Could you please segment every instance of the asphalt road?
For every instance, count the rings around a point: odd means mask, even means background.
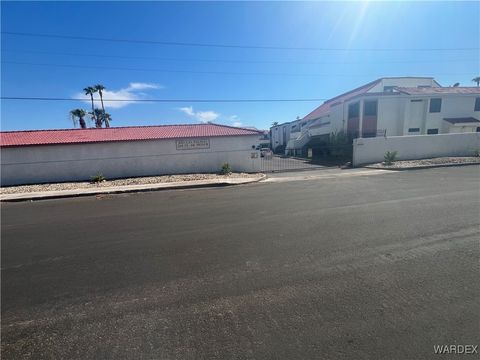
[[[2,204],[2,305],[2,359],[406,359],[450,358],[454,355],[434,355],[434,344],[480,344],[479,238],[480,196],[480,167],[468,166],[317,180],[278,182],[205,190],[166,191],[150,193]]]

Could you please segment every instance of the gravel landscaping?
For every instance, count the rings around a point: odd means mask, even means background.
[[[440,165],[475,164],[480,164],[480,157],[438,157],[440,158],[435,158],[416,160],[408,160],[396,161],[391,165],[386,165],[382,162],[368,165],[368,168],[389,169],[400,169],[420,167],[424,167]]]
[[[254,179],[259,178],[262,174],[234,173],[226,175],[212,174],[196,174],[174,175],[155,176],[130,178],[103,181],[98,183],[84,182],[74,182],[56,183],[29,185],[15,186],[4,187],[0,188],[0,194],[11,194],[37,192],[66,190],[85,189],[93,189],[105,187],[132,185],[154,184],[176,182],[184,182],[202,180],[218,180],[232,178],[250,178]]]

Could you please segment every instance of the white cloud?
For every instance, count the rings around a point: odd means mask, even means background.
[[[157,84],[149,83],[132,82],[134,83],[130,83],[128,89],[133,90],[156,89],[163,88],[163,87]]]
[[[145,98],[145,93],[138,91],[143,90],[157,89],[162,88],[159,84],[132,82],[125,88],[120,89],[116,91],[107,89],[103,91],[103,98],[108,100],[104,101],[105,108],[121,108],[137,102],[136,100],[139,100]],[[91,104],[90,96],[88,96],[83,93],[78,93],[73,96],[75,98],[85,99],[85,102]],[[98,94],[94,94],[94,101],[95,107],[101,108],[101,103]],[[122,101],[107,101],[109,100],[124,100]]]
[[[199,121],[204,123],[209,122],[211,122],[217,119],[220,115],[220,114],[214,111],[194,111],[193,106],[188,106],[190,107],[183,107],[178,109],[183,112],[189,116],[194,118]]]
[[[202,122],[206,122],[213,121],[219,117],[221,115],[213,111],[200,111],[196,113],[197,118]]]
[[[191,106],[189,107],[185,107],[179,108],[179,110],[185,113],[190,116],[195,116],[195,113],[193,111],[193,107]]]
[[[238,122],[234,122],[233,125],[233,126],[237,127],[241,127],[243,125],[242,122],[236,121]]]

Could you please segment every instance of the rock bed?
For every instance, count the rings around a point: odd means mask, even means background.
[[[218,180],[232,178],[258,178],[260,174],[236,173],[232,173],[228,175],[210,174],[197,174],[175,175],[154,176],[146,177],[127,178],[123,179],[109,180],[97,183],[85,182],[75,182],[55,183],[17,186],[12,186],[0,188],[0,194],[8,194],[65,190],[119,186],[132,185],[155,184],[161,183],[197,181],[198,180]]]
[[[394,169],[411,168],[428,166],[441,165],[466,164],[476,163],[480,164],[480,157],[440,157],[438,158],[425,159],[417,160],[408,160],[396,161],[391,165],[388,166],[383,163],[377,163],[367,166],[370,167],[385,169]]]

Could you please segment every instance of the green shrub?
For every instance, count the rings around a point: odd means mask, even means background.
[[[330,133],[327,143],[329,145],[346,145],[352,142],[344,131],[338,131],[340,132],[336,132]]]
[[[91,176],[91,182],[94,183],[99,183],[107,180],[106,179],[103,175],[104,174],[99,173],[93,176]]]
[[[480,157],[480,149],[476,149],[475,151],[474,149],[473,156],[478,157]]]
[[[226,163],[223,163],[221,168],[220,170],[220,174],[222,175],[226,175],[231,173],[232,171],[232,169],[229,163],[228,162],[224,162]]]
[[[393,164],[396,160],[397,155],[397,151],[387,151],[384,156],[384,164],[388,166]]]

